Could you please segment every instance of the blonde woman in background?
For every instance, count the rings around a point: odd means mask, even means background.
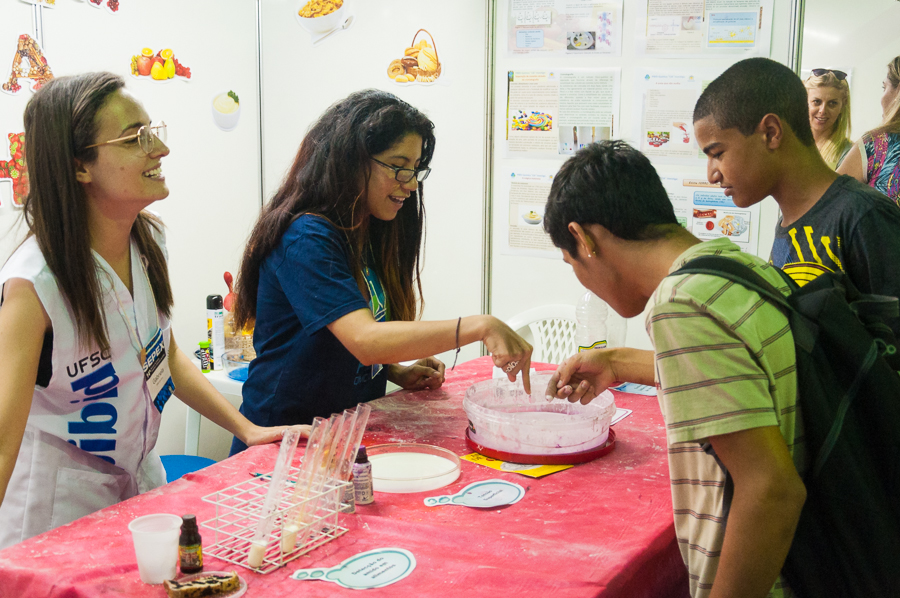
[[[847,174],[883,193],[900,206],[900,55],[888,63],[887,73],[883,83],[883,94],[881,100],[883,115],[881,126],[864,134],[859,141],[855,144],[838,170],[839,174]]]
[[[843,71],[826,69],[813,69],[810,76],[803,82],[807,90],[810,123],[817,147],[825,162],[832,168],[836,168],[853,145],[849,139],[851,127],[849,86],[846,80],[847,75]]]

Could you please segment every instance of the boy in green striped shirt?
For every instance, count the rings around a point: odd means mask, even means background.
[[[703,243],[679,225],[659,177],[645,156],[625,143],[614,141],[589,145],[564,164],[554,181],[545,211],[545,228],[581,282],[624,317],[637,316],[650,303],[646,324],[654,349],[653,353],[631,349],[588,351],[575,355],[560,367],[548,386],[548,397],[587,402],[618,379],[656,385],[666,427],[676,535],[689,574],[691,596],[793,596],[780,574],[806,495],[799,471],[804,467],[793,339],[785,315],[754,292],[719,277],[699,274],[668,276],[685,263],[702,255],[721,255],[746,264],[785,294],[789,290],[775,268],[737,248],[727,237]],[[733,487],[727,487],[724,468],[732,475]]]

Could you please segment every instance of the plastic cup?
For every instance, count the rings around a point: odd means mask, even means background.
[[[175,579],[178,560],[178,545],[182,520],[180,516],[169,514],[151,514],[134,519],[128,526],[132,534],[137,562],[141,581],[147,584],[162,584],[166,579]]]

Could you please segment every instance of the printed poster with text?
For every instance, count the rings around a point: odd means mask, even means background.
[[[507,157],[538,158],[557,158],[574,154],[578,149],[592,142],[611,139],[617,135],[616,124],[618,120],[620,85],[620,70],[616,68],[605,69],[546,71],[509,71],[506,124],[506,145]]]
[[[550,53],[577,55],[621,55],[623,0],[510,0],[508,14],[508,49],[511,55],[536,55]]]
[[[724,237],[728,237],[745,252],[756,254],[758,244],[759,204],[746,208],[738,208],[718,185],[709,184],[704,174],[690,175],[659,174],[673,205],[678,222],[702,241]]]
[[[544,210],[554,176],[550,171],[541,172],[514,170],[507,173],[506,181],[508,185],[508,212],[505,222],[503,240],[500,246],[500,253],[507,255],[515,255],[554,259],[561,259],[561,252],[554,245],[543,227]]]
[[[770,51],[773,14],[773,0],[644,0],[641,13],[636,20],[636,54],[658,57],[695,58],[707,58],[725,55],[768,56]]]
[[[646,69],[637,71],[635,83],[635,101],[639,103],[635,112],[641,116],[636,120],[635,138],[639,143],[639,149],[653,161],[659,163],[676,163],[688,165],[699,165],[706,160],[694,136],[693,125],[693,110],[702,91],[719,73],[709,69],[692,71],[667,71]]]

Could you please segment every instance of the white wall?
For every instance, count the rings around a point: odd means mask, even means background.
[[[584,290],[573,274],[571,268],[562,261],[505,255],[499,252],[505,230],[503,223],[507,216],[507,198],[500,193],[506,173],[503,167],[514,163],[524,168],[558,168],[565,160],[509,160],[504,158],[501,143],[495,143],[494,152],[493,240],[492,263],[491,313],[505,320],[523,311],[542,305],[558,303],[574,305]],[[624,1],[622,56],[574,57],[533,57],[508,56],[505,29],[509,0],[497,0],[498,38],[494,56],[496,67],[494,93],[494,139],[504,139],[507,70],[621,67],[621,89],[619,137],[631,142],[633,120],[640,117],[633,109],[635,94],[633,82],[635,70],[639,68],[679,69],[689,66],[724,70],[742,57],[685,60],[652,58],[635,55],[635,26],[638,13],[635,7],[643,4],[637,0]],[[784,63],[789,63],[790,13],[790,0],[775,0],[770,57]],[[758,254],[767,259],[774,237],[774,229],[777,219],[777,204],[769,197],[762,203]],[[626,344],[633,347],[650,348],[650,342],[644,328],[644,313],[629,320]],[[699,159],[696,173],[705,178],[705,166]],[[657,165],[659,172],[678,172],[670,166]]]

